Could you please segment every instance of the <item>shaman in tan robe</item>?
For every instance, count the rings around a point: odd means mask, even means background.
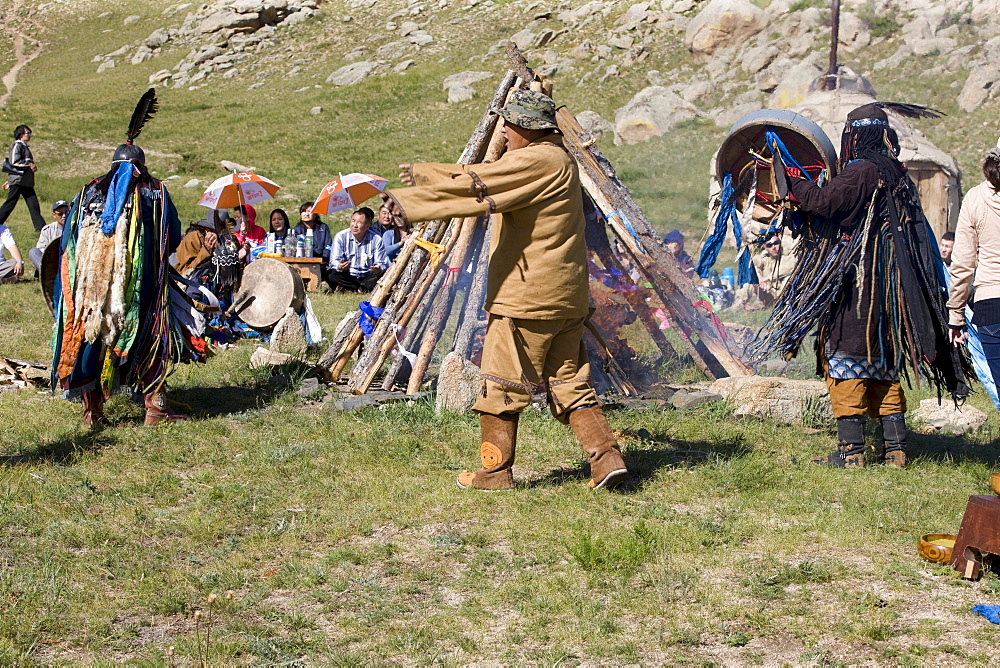
[[[564,423],[569,410],[598,403],[589,381],[589,366],[582,342],[583,321],[588,314],[588,281],[582,193],[577,166],[562,146],[561,136],[553,133],[518,150],[510,151],[494,163],[469,165],[426,163],[411,165],[414,187],[386,191],[409,223],[444,217],[467,217],[503,213],[493,224],[485,308],[491,315],[483,358],[484,392],[472,410],[493,415],[518,412],[529,405],[534,386],[543,380],[548,386],[551,411]]]

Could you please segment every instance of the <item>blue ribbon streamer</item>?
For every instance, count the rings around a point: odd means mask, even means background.
[[[368,301],[361,301],[359,307],[361,314],[358,320],[358,324],[365,338],[369,338],[374,331],[374,327],[369,318],[376,321],[379,320],[384,312],[384,308],[374,306]]]
[[[606,218],[610,218],[614,215],[617,214],[623,222],[627,230],[633,238],[635,240],[637,248],[646,255],[646,253],[643,247],[641,239],[631,223],[622,210],[616,210],[607,214]]]
[[[120,162],[109,186],[108,192],[101,218],[101,230],[107,237],[114,233],[123,209],[127,201],[134,168],[131,162]]]
[[[734,193],[731,173],[727,171],[723,176],[721,203],[720,210],[716,218],[714,230],[703,245],[696,270],[700,277],[707,278],[712,267],[715,263],[725,237],[730,219],[734,219],[734,227],[739,224],[736,212]]]

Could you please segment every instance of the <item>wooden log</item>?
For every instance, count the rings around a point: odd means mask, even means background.
[[[473,236],[485,217],[474,219],[466,219],[462,234],[451,254],[449,261],[448,273],[445,274],[444,285],[435,295],[422,336],[421,345],[411,372],[406,392],[409,396],[416,393],[421,385],[432,355],[451,313],[457,287],[457,278],[467,259]]]
[[[478,161],[485,152],[488,140],[493,136],[498,117],[493,111],[504,102],[510,90],[517,82],[517,74],[511,69],[504,74],[486,110],[469,139],[459,159],[459,164],[470,164]],[[385,277],[380,281],[370,300],[373,305],[383,307],[401,275],[409,265],[413,254],[417,253],[417,259],[421,264],[427,260],[427,252],[416,248],[414,244],[407,244]],[[338,350],[331,364],[331,376],[335,379],[339,378],[350,358],[364,339],[362,331],[358,327]],[[427,239],[436,239],[436,227],[434,235],[429,232],[434,225],[424,224],[426,233],[418,236]],[[330,359],[329,349],[323,359]]]
[[[683,273],[672,255],[661,246],[658,235],[618,178],[612,166],[591,142],[568,109],[562,107],[557,112],[557,121],[565,140],[565,145],[580,167],[581,179],[595,201],[604,212],[612,228],[634,257],[637,266],[657,291],[674,320],[684,331],[696,334],[701,346],[687,336],[681,337],[699,368],[711,376],[750,374],[751,370],[728,345],[717,330],[711,320],[694,306],[700,299],[691,283]]]
[[[476,263],[471,283],[467,292],[464,306],[453,344],[452,349],[466,359],[470,359],[472,355],[473,343],[476,330],[485,325],[479,317],[484,305],[488,274],[490,238],[491,229],[488,225],[484,232],[484,238],[479,247],[479,256]]]

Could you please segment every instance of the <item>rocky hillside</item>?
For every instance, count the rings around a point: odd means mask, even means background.
[[[388,171],[407,150],[425,159],[452,160],[503,68],[503,46],[511,40],[524,50],[533,66],[554,81],[556,97],[577,111],[615,161],[640,174],[650,155],[669,153],[676,187],[694,189],[690,199],[704,201],[706,161],[727,128],[741,115],[763,107],[785,107],[800,101],[809,83],[828,66],[830,10],[821,0],[656,0],[634,4],[612,0],[557,4],[534,0],[218,0],[211,5],[55,0],[35,6],[6,5],[4,21],[44,44],[41,55],[23,69],[1,120],[55,126],[51,113],[63,99],[61,132],[80,133],[74,146],[84,172],[95,168],[78,149],[83,138],[115,143],[114,123],[144,84],[160,86],[173,107],[188,105],[237,128],[190,127],[197,140],[166,139],[176,160],[166,170],[185,183],[211,178],[220,157],[255,166],[270,163],[261,146],[284,152],[283,143],[320,143],[334,122],[351,130],[340,142],[370,168]],[[1000,78],[1000,0],[846,0],[842,3],[839,62],[869,77],[881,98],[928,104],[949,113],[947,119],[921,127],[938,146],[956,156],[967,176],[965,188],[975,183],[982,152],[997,140],[995,84]],[[383,127],[394,149],[373,152],[364,127]],[[285,166],[278,158],[272,168],[319,180],[298,158]],[[285,135],[272,127],[284,113],[295,132]],[[234,140],[246,149],[219,151]],[[77,170],[67,169],[62,176],[71,181]],[[161,127],[161,139],[174,132]]]

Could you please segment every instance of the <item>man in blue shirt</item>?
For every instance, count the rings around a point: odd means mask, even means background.
[[[390,263],[385,251],[381,237],[370,229],[372,221],[365,211],[357,210],[352,216],[349,228],[338,232],[334,237],[329,259],[328,283],[333,291],[337,288],[352,292],[369,292],[375,288],[379,278]]]

